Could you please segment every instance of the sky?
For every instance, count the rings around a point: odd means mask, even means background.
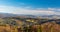
[[[60,15],[60,0],[0,0],[0,12],[5,13],[20,14],[24,14],[35,15]]]

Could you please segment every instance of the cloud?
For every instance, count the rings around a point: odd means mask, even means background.
[[[48,11],[54,11],[54,15],[60,15],[60,8],[48,8]]]
[[[55,15],[53,14],[58,15],[60,15],[60,12],[57,12],[54,10],[59,10],[60,11],[60,9],[52,8],[46,8],[48,9],[40,8],[34,9],[30,9],[31,7],[26,7],[24,8],[20,7],[8,6],[2,6],[1,4],[0,8],[0,12],[8,13],[19,14],[24,14],[37,15],[41,15],[39,14],[46,15]],[[29,9],[28,9],[28,8],[29,8]]]
[[[48,8],[48,10],[52,11],[56,10],[56,8]]]

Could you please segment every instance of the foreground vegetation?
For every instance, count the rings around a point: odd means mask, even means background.
[[[0,32],[60,32],[60,19],[46,19],[34,18],[26,18],[14,17],[8,17],[6,18],[0,18]]]

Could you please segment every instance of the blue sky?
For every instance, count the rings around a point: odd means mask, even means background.
[[[46,15],[60,15],[60,0],[0,0],[0,12],[7,13],[20,14],[26,14],[39,15],[39,14]]]
[[[7,5],[16,6],[20,7],[21,4],[19,3],[24,3],[25,5],[23,6],[31,6],[35,8],[36,6],[36,8],[40,8],[40,7],[44,8],[48,7],[48,1],[44,0],[0,0],[0,4],[3,5]]]

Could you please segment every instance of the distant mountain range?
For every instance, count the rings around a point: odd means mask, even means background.
[[[49,18],[54,18],[55,17],[60,18],[60,15],[29,15],[21,14],[17,14],[5,13],[0,13],[0,18],[9,17],[17,17],[15,16],[25,17],[36,18],[40,16],[40,17],[44,18],[48,17]]]
[[[36,16],[34,15],[29,15],[21,14],[17,14],[5,13],[0,13],[0,18],[9,17],[17,17],[15,16],[25,17],[36,18]]]

